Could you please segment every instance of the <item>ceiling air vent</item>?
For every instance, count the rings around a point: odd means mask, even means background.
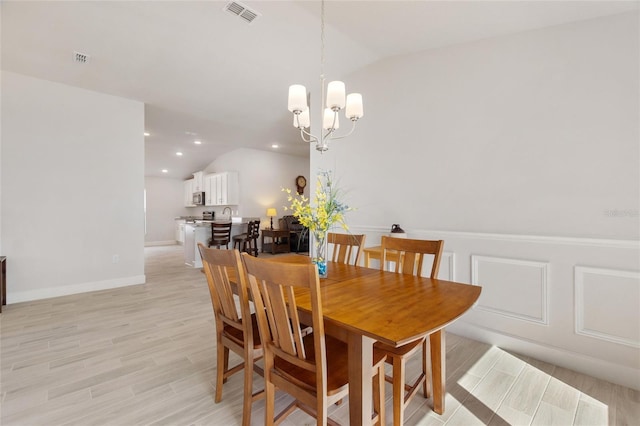
[[[241,18],[246,22],[250,24],[260,15],[259,13],[236,1],[231,1],[225,5],[224,10],[237,16]]]
[[[89,61],[90,57],[89,55],[79,52],[75,51],[74,54],[74,62],[82,64],[86,64]]]

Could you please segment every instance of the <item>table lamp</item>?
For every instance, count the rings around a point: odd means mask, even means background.
[[[275,208],[268,208],[266,214],[271,220],[270,225],[270,229],[272,230],[274,229],[273,224],[273,217],[276,216],[277,216],[277,212]]]

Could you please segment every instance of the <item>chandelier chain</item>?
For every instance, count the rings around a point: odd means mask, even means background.
[[[321,42],[321,78],[324,78],[324,64],[325,56],[324,58],[325,42],[325,38],[324,34],[325,28],[325,4],[324,0],[322,0],[321,3],[321,36],[320,34]]]

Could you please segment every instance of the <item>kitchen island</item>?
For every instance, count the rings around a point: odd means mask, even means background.
[[[190,221],[185,224],[185,237],[184,252],[185,264],[192,267],[199,268],[203,267],[200,255],[198,251],[197,244],[202,242],[206,247],[211,236],[211,223],[217,222],[220,223],[228,222],[229,220],[199,220]],[[252,218],[233,218],[229,248],[232,249],[232,245],[233,237],[246,232],[248,222],[254,220],[260,220],[260,218]]]

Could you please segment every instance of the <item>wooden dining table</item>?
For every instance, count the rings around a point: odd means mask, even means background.
[[[357,266],[328,262],[328,278],[320,280],[325,332],[348,342],[350,425],[366,425],[371,423],[372,405],[372,371],[373,345],[377,341],[396,347],[400,346],[428,335],[430,340],[433,399],[433,410],[440,415],[444,412],[445,388],[445,334],[443,328],[454,321],[471,308],[481,294],[481,287],[442,280],[395,273]],[[301,315],[310,313],[311,303],[308,290],[300,290],[295,294]],[[286,261],[288,256],[273,260]]]

